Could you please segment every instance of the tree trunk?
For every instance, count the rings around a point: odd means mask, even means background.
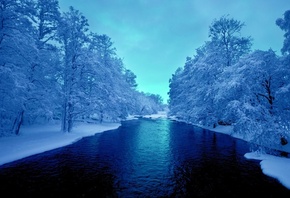
[[[61,130],[62,132],[66,132],[67,130],[67,122],[66,124],[67,116],[67,102],[65,101],[67,101],[65,98],[63,105],[62,115],[61,126]]]
[[[72,132],[71,131],[73,127],[73,106],[70,102],[68,105],[68,113],[67,111],[68,116],[66,117],[68,117],[67,122],[67,127],[68,125],[67,130],[68,132]]]
[[[12,131],[14,134],[19,135],[20,128],[22,124],[23,118],[24,110],[21,110],[18,114],[16,118],[15,119],[13,126]]]

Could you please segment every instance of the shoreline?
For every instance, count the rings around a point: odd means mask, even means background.
[[[60,131],[60,125],[58,124],[43,125],[23,126],[21,132],[19,136],[0,137],[0,166],[28,157],[33,155],[42,153],[48,151],[66,146],[74,143],[85,137],[92,136],[98,133],[116,129],[122,125],[119,123],[104,123],[100,124],[84,123],[78,123],[73,130],[69,133],[64,133]]]

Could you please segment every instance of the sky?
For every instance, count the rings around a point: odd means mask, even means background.
[[[161,95],[166,103],[168,98],[169,84],[169,80],[178,67],[183,67],[187,56],[191,57],[195,54],[195,50],[204,44],[208,39],[208,33],[209,27],[214,20],[226,15],[246,24],[241,33],[242,36],[251,36],[253,40],[253,45],[252,50],[258,49],[263,50],[274,49],[280,56],[280,50],[283,44],[283,36],[284,32],[275,24],[276,18],[282,18],[285,11],[290,8],[290,0],[73,0],[59,0],[61,11],[67,11],[70,5],[80,11],[88,20],[91,32],[108,35],[112,40],[117,50],[118,56],[123,59],[126,68],[131,70],[137,75],[138,90],[141,91]]]
[[[71,144],[81,139],[82,137],[91,136],[98,133],[118,128],[121,124],[116,123],[90,124],[86,123],[81,123],[83,124],[76,125],[72,132],[73,133],[60,133],[60,124],[50,124],[46,126],[43,125],[21,126],[20,136],[0,137],[0,166],[18,160],[32,155],[37,154]],[[275,178],[283,185],[290,190],[290,159],[288,158],[274,156],[255,152],[251,152],[244,155],[248,160],[260,160],[260,165],[263,173],[271,177]],[[231,132],[228,128],[222,127],[224,128],[215,128],[215,131],[228,134]],[[151,117],[152,119],[163,118],[166,114],[149,115],[146,117]],[[290,146],[288,143],[286,151],[290,152]]]

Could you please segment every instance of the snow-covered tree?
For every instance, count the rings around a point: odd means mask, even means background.
[[[284,12],[284,18],[279,18],[276,20],[276,24],[284,31],[285,31],[284,38],[285,38],[282,49],[281,50],[282,53],[285,54],[289,55],[290,53],[290,10],[288,10]]]
[[[282,49],[283,57],[278,57],[273,50],[263,51],[257,50],[250,54],[251,41],[250,37],[241,37],[240,32],[244,24],[238,21],[224,17],[214,21],[210,27],[210,41],[205,42],[205,44],[196,50],[196,54],[194,58],[187,58],[184,68],[179,68],[170,80],[169,103],[170,114],[191,123],[204,126],[228,125],[232,125],[234,129],[233,135],[244,138],[254,143],[262,146],[279,148],[287,143],[290,137],[289,126],[290,110],[289,101],[290,97],[289,70],[290,61],[289,54],[289,10],[284,13],[284,19],[278,19],[276,23],[281,29],[285,31],[285,38],[284,45]]]
[[[244,25],[245,24],[237,20],[224,16],[219,19],[215,19],[211,25],[209,29],[209,37],[211,38],[211,42],[217,47],[213,50],[216,50],[215,53],[218,53],[223,62],[223,66],[229,66],[233,64],[238,61],[240,56],[244,54],[249,52],[251,45],[251,37],[241,37],[240,33]]]
[[[126,81],[132,88],[136,88],[138,86],[136,82],[136,76],[131,70],[127,69],[125,71],[125,77]]]
[[[56,107],[53,96],[57,95],[58,90],[56,88],[56,78],[55,74],[59,69],[58,65],[60,64],[59,59],[59,51],[53,43],[57,38],[56,33],[57,28],[60,17],[58,2],[57,1],[37,0],[31,4],[28,17],[32,24],[34,31],[30,34],[33,36],[36,47],[36,53],[32,56],[30,56],[35,58],[29,66],[28,75],[29,84],[34,85],[27,91],[34,99],[27,102],[26,106],[27,106],[24,116],[25,122],[32,123],[41,119],[52,119],[54,107]]]
[[[89,33],[89,27],[87,19],[77,10],[71,7],[68,12],[60,14],[57,0],[0,0],[0,95],[0,136],[10,134],[18,134],[22,124],[33,124],[40,121],[47,122],[52,119],[61,120],[62,131],[68,132],[72,130],[73,122],[77,120],[83,120],[96,118],[100,121],[118,121],[130,114],[153,113],[160,109],[161,98],[157,96],[144,94],[136,90],[136,76],[132,71],[125,68],[122,60],[118,57],[110,37],[104,34]],[[145,105],[146,111],[141,112]]]
[[[59,38],[63,48],[64,57],[63,58],[63,93],[62,116],[62,131],[66,132],[70,132],[73,126],[73,121],[77,113],[75,108],[78,106],[83,94],[79,88],[78,84],[80,77],[80,73],[85,64],[82,61],[83,49],[87,44],[88,38],[87,34],[88,28],[88,22],[86,18],[77,10],[72,7],[70,7],[69,11],[64,13],[61,20],[59,30]]]
[[[29,80],[30,75],[29,73],[30,69],[34,62],[35,58],[35,54],[37,54],[37,50],[33,36],[31,33],[34,29],[30,20],[29,19],[30,12],[29,11],[31,3],[30,1],[2,0],[0,4],[1,13],[0,18],[1,22],[0,31],[0,57],[1,92],[2,102],[1,115],[1,132],[18,134],[23,120],[23,115],[26,109],[26,105],[28,101],[33,99],[27,91],[28,91],[34,87]]]
[[[187,58],[183,71],[179,71],[180,74],[171,79],[170,84],[170,100],[169,104],[170,108],[170,113],[186,121],[201,125],[216,126],[218,123],[229,124],[231,123],[222,119],[222,112],[224,111],[226,103],[218,103],[219,97],[224,97],[217,93],[221,91],[219,88],[223,80],[221,76],[225,69],[236,63],[241,56],[249,52],[251,44],[251,40],[248,36],[247,38],[241,36],[240,32],[244,24],[236,20],[225,17],[222,17],[218,20],[214,20],[209,29],[209,35],[210,41],[205,42],[205,44],[196,50],[196,55],[192,58]]]
[[[169,80],[169,93],[168,91],[169,98],[168,102],[170,111],[169,114],[171,116],[175,116],[178,118],[183,119],[185,115],[184,115],[182,110],[184,109],[183,107],[184,103],[180,102],[185,98],[182,98],[182,91],[184,91],[183,86],[182,76],[180,75],[184,74],[183,69],[184,68],[179,67],[172,76]]]
[[[277,147],[281,146],[281,140],[289,137],[289,131],[286,126],[290,125],[285,117],[289,113],[284,103],[282,102],[285,97],[289,99],[289,92],[283,88],[286,82],[286,74],[280,59],[272,50],[265,51],[257,50],[256,51],[246,56],[230,69],[230,67],[224,74],[227,79],[223,85],[224,95],[229,101],[224,116],[233,121],[235,135],[241,136],[255,143],[270,147]]]

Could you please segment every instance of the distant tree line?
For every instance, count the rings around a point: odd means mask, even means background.
[[[200,126],[215,127],[219,125],[229,125],[233,127],[233,136],[241,138],[262,146],[280,148],[290,140],[290,72],[290,9],[284,13],[284,18],[280,18],[276,20],[276,25],[285,31],[285,38],[283,47],[281,50],[283,56],[278,56],[274,51],[270,49],[266,51],[259,50],[251,51],[252,37],[243,37],[240,32],[245,24],[226,15],[214,20],[210,26],[209,31],[209,40],[204,43],[204,45],[197,49],[194,57],[187,57],[184,67],[179,67],[170,79],[169,103],[170,115],[176,117],[181,120]]]
[[[131,70],[126,69],[122,61],[117,54],[110,37],[104,34],[98,34],[90,31],[88,20],[77,10],[72,7],[66,12],[60,13],[58,0],[0,0],[0,7],[0,136],[18,133],[22,124],[44,123],[53,120],[61,120],[61,131],[70,132],[76,120],[94,119],[98,121],[118,121],[125,118],[130,114],[148,114],[155,113],[162,108],[162,100],[159,95],[145,93],[137,91],[136,76]]]

